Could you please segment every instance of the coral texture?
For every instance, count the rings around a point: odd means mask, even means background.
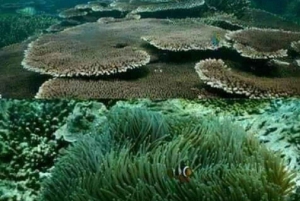
[[[54,159],[57,155],[59,150],[65,143],[55,139],[53,134],[59,127],[65,123],[66,118],[73,109],[75,101],[36,102],[13,100],[9,101],[1,98],[0,105],[0,156],[1,160],[0,169],[0,177],[1,181],[5,181],[11,184],[11,189],[4,190],[0,188],[0,198],[14,198],[14,200],[26,200],[25,197],[29,196],[33,198],[37,196],[37,193],[40,188],[40,184],[43,178],[49,173],[49,169],[53,166]],[[21,199],[16,198],[21,197]]]
[[[251,28],[250,28],[248,29],[235,31],[227,34],[226,38],[234,42],[233,46],[242,56],[257,59],[279,58],[287,56],[287,51],[289,48],[291,43],[300,39],[300,32],[291,32],[279,30]]]
[[[149,4],[145,3],[145,5],[138,6],[137,8],[132,11],[132,13],[141,13],[165,11],[179,10],[184,9],[189,9],[194,8],[201,7],[204,5],[205,1],[203,0],[183,0],[178,2],[172,1],[170,1],[166,3],[161,3]]]
[[[234,30],[247,28],[251,27],[262,28],[275,29],[279,29],[287,31],[300,31],[299,25],[294,22],[281,17],[281,16],[263,10],[251,8],[247,8],[243,11],[243,15],[238,17],[230,13],[226,14],[222,13],[215,13],[214,15],[206,17],[201,19],[207,23],[227,29]]]
[[[205,0],[205,4],[206,4],[208,8],[222,12],[233,13],[237,15],[243,14],[244,10],[249,7],[250,3],[250,1],[248,0]]]
[[[138,47],[142,44],[136,39],[138,33],[134,32],[138,25],[140,29],[149,27],[151,25],[151,21],[145,21],[144,24],[136,22],[122,24],[118,23],[105,24],[93,23],[86,24],[65,30],[62,32],[55,34],[44,35],[29,45],[29,49],[25,52],[25,57],[22,63],[25,68],[42,73],[46,73],[56,76],[101,75],[127,71],[127,70],[139,67],[144,65],[150,61],[150,56],[143,50]],[[114,34],[110,34],[113,30]]]
[[[6,83],[4,84],[0,84],[0,92],[4,98],[15,98],[19,99],[30,98],[34,97],[35,94],[41,84],[46,81],[50,77],[42,76],[40,75],[22,68],[21,63],[24,56],[24,49],[25,51],[29,42],[25,41],[27,42],[19,43],[15,44],[4,47],[0,50],[0,83]]]
[[[136,69],[141,70],[146,71],[146,75],[138,78],[139,79],[121,79],[99,80],[93,79],[89,80],[77,79],[69,79],[57,78],[49,80],[42,85],[36,95],[36,98],[43,99],[69,98],[82,99],[118,99],[141,98],[149,97],[153,99],[182,98],[197,98],[198,94],[204,97],[213,97],[213,94],[201,89],[202,84],[196,74],[193,68],[194,64],[193,62],[190,63],[177,64],[165,63],[155,63],[147,65],[144,69]],[[135,74],[142,74],[144,73],[139,71]]]
[[[291,43],[291,47],[298,53],[300,54],[300,40],[298,41],[294,41]]]
[[[245,95],[246,97],[253,98],[274,98],[279,97],[300,96],[300,82],[299,78],[295,77],[283,78],[270,78],[260,77],[250,74],[229,69],[223,60],[210,59],[206,59],[201,61],[196,64],[195,68],[201,80],[211,87],[221,89],[229,93]]]
[[[36,34],[37,35],[44,29],[49,28],[47,27],[53,24],[58,22],[57,21],[57,20],[51,17],[45,16],[20,16],[16,14],[2,14],[1,12],[0,19],[0,48],[9,45],[16,43],[21,42],[31,36]]]
[[[220,28],[198,23],[198,26],[190,27],[188,32],[186,31],[187,27],[185,26],[180,26],[180,24],[189,23],[191,24],[192,20],[181,20],[174,25],[179,27],[175,29],[174,26],[166,26],[161,29],[159,29],[150,35],[142,36],[142,39],[148,42],[152,45],[158,48],[163,50],[176,51],[203,50],[215,50],[223,46],[229,46],[227,41],[225,41],[225,35],[227,31]]]
[[[59,17],[64,18],[70,18],[84,16],[88,14],[88,12],[83,10],[72,8],[65,10],[59,13]]]

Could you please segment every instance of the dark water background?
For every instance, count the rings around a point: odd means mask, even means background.
[[[54,13],[58,12],[63,9],[72,7],[78,4],[85,3],[89,2],[89,0],[70,0],[66,1],[58,0],[0,0],[0,6],[5,5],[11,4],[12,8],[10,9],[1,9],[0,12],[1,13],[9,11],[12,11],[19,5],[19,8],[25,7],[30,5],[39,10],[50,13]],[[250,0],[253,7],[263,9],[274,13],[283,15],[288,16],[295,16],[300,17],[300,1],[296,0]],[[13,6],[14,4],[16,7]]]
[[[43,11],[49,13],[56,13],[63,9],[69,8],[82,3],[86,3],[89,1],[85,0],[64,0],[66,1],[58,0],[0,0],[0,6],[1,8],[0,13],[2,13],[12,11],[12,13],[15,9],[22,8],[29,6],[31,6],[40,11]],[[8,5],[11,5],[11,9],[9,8],[10,6]]]

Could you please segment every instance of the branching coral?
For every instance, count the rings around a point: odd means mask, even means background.
[[[92,133],[101,132],[101,130],[106,129],[105,124],[106,126],[107,120],[105,115],[106,111],[106,107],[102,103],[92,102],[85,102],[81,103],[77,103],[74,108],[72,112],[66,120],[66,123],[57,130],[56,130],[54,134],[56,139],[62,139],[68,142],[75,142],[84,135]],[[94,125],[98,125],[96,129]]]
[[[74,105],[74,101],[68,102],[63,101],[50,103],[44,102],[15,101],[1,100],[0,105],[1,111],[0,126],[1,124],[0,135],[1,146],[0,151],[1,164],[0,167],[0,176],[1,180],[8,180],[16,186],[19,186],[17,191],[22,198],[24,200],[23,194],[29,194],[33,199],[36,195],[37,191],[40,187],[40,182],[43,175],[47,173],[49,168],[53,165],[54,159],[58,153],[58,150],[65,144],[60,141],[56,141],[53,134],[56,129],[64,123],[71,110]],[[10,191],[6,191],[3,196],[9,195],[13,189],[10,189]]]
[[[294,172],[286,171],[281,161],[280,157],[269,151],[262,146],[251,136],[247,136],[242,129],[225,121],[221,122],[213,118],[199,119],[192,121],[175,136],[172,141],[165,142],[144,154],[129,152],[130,143],[118,143],[110,139],[119,133],[112,135],[106,132],[87,136],[76,142],[57,163],[51,178],[45,181],[41,197],[42,201],[70,200],[75,201],[91,199],[100,200],[205,200],[218,200],[221,196],[224,201],[243,200],[274,200],[283,201],[294,187]],[[166,170],[174,167],[183,162],[193,168],[193,174],[190,183],[180,184],[175,180],[167,177]],[[147,142],[150,146],[153,142]],[[270,163],[264,161],[273,161]],[[275,175],[283,175],[278,177]]]
[[[0,48],[7,45],[20,42],[35,34],[39,34],[42,30],[47,28],[51,25],[57,22],[57,20],[51,17],[45,16],[21,16],[14,14],[1,14],[0,17],[0,36],[1,34],[0,43]]]

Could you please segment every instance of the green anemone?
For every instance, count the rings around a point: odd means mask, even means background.
[[[157,143],[165,133],[173,133],[172,127],[161,131],[158,123],[167,116],[140,108],[132,109],[116,107],[111,110],[112,131],[90,135],[86,135],[67,150],[66,154],[59,159],[50,178],[44,182],[40,200],[45,201],[78,201],[89,200],[93,201],[104,200],[109,201],[118,200],[123,201],[127,200],[134,201],[142,200],[149,201],[240,201],[284,201],[295,186],[294,180],[295,176],[294,172],[287,170],[279,156],[264,147],[251,135],[247,135],[243,129],[225,120],[220,120],[214,117],[197,118],[191,117],[191,123],[184,122],[185,126],[176,126],[176,133],[170,141],[162,139],[161,143]],[[181,182],[175,178],[169,178],[166,172],[182,163],[189,165],[193,172],[189,182]],[[136,141],[152,149],[144,149],[138,148],[132,151],[132,147],[137,145]],[[150,139],[154,136],[155,140],[143,140],[143,133],[150,135]],[[150,145],[155,142],[155,146]]]

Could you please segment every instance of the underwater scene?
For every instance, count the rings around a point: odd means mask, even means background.
[[[300,201],[300,0],[96,0],[0,0],[0,201]]]

